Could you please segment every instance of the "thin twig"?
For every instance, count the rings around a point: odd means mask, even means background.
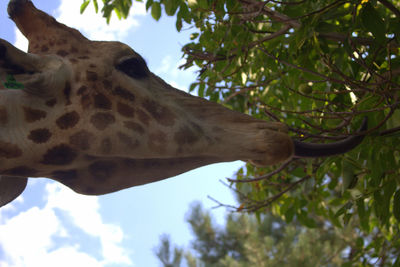
[[[269,198],[262,203],[263,204],[253,205],[248,207],[244,207],[243,210],[251,211],[255,211],[261,208],[265,208],[267,207],[277,200],[283,195],[288,192],[292,190],[298,185],[312,177],[308,175],[301,179],[289,185],[288,187],[277,194]]]
[[[296,159],[291,159],[293,160],[288,161],[283,164],[278,168],[271,172],[267,174],[256,178],[246,179],[241,180],[228,178],[227,180],[230,182],[241,183],[248,183],[260,181],[269,179],[270,178],[274,175],[280,172],[284,169],[291,163]]]
[[[396,17],[400,18],[400,10],[396,8],[393,4],[386,0],[378,0],[379,2],[393,12],[396,16]]]

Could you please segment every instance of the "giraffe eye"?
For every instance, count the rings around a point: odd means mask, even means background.
[[[116,65],[116,69],[123,72],[127,75],[135,79],[143,79],[149,76],[149,71],[147,67],[147,65],[143,58],[139,57],[131,57],[122,60]]]

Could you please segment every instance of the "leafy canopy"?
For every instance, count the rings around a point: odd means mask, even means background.
[[[181,68],[200,67],[201,71],[197,81],[189,88],[200,96],[261,119],[283,121],[288,125],[295,138],[313,142],[327,142],[347,137],[356,130],[364,116],[368,117],[369,127],[365,141],[356,149],[341,156],[310,160],[294,160],[280,167],[258,168],[249,165],[239,170],[236,179],[230,180],[231,184],[239,193],[239,207],[232,207],[238,210],[255,212],[259,216],[268,211],[289,223],[295,219],[307,227],[316,228],[322,220],[338,228],[355,225],[360,236],[370,236],[356,251],[351,260],[356,262],[366,254],[371,258],[382,258],[390,249],[400,252],[400,157],[399,153],[400,121],[399,101],[400,63],[400,0],[374,0],[283,0],[146,0],[146,6],[155,20],[159,20],[163,13],[176,17],[176,29],[180,31],[187,28],[192,29],[191,41],[182,48],[186,62]],[[113,10],[119,18],[126,18],[132,5],[132,0],[103,0],[102,14],[109,20]],[[91,1],[98,11],[97,0],[85,0],[81,8],[82,12]]]

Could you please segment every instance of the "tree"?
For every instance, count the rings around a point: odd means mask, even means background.
[[[298,222],[286,223],[281,219],[270,214],[262,215],[259,221],[256,217],[243,214],[228,214],[225,226],[219,226],[214,223],[210,213],[203,210],[200,204],[195,204],[190,210],[187,220],[194,234],[195,238],[191,245],[191,249],[173,248],[168,237],[164,236],[156,252],[164,267],[171,266],[178,267],[183,265],[182,253],[185,255],[187,266],[194,267],[206,266],[211,267],[238,267],[255,266],[259,267],[268,266],[344,266],[357,248],[362,245],[363,240],[359,239],[355,242],[350,238],[357,235],[355,228],[349,227],[339,230],[327,224],[321,226],[317,229],[309,229],[301,226]],[[368,259],[364,259],[364,266],[368,265]],[[161,255],[168,255],[167,258]]]
[[[310,160],[293,160],[283,165],[269,168],[258,168],[248,165],[238,171],[236,179],[231,179],[232,186],[240,195],[239,207],[231,207],[238,210],[254,212],[260,217],[267,212],[280,217],[288,223],[295,220],[310,228],[316,227],[320,221],[327,221],[338,229],[353,225],[357,230],[358,238],[365,236],[370,237],[352,254],[352,260],[357,263],[362,257],[379,258],[382,266],[393,262],[400,252],[400,157],[399,153],[400,121],[399,101],[400,63],[400,0],[326,0],[314,1],[292,0],[279,1],[275,0],[146,0],[146,7],[157,21],[164,11],[168,16],[175,16],[177,31],[189,27],[193,29],[192,40],[182,48],[187,62],[181,67],[188,68],[195,65],[201,68],[199,79],[189,87],[201,96],[261,119],[284,121],[297,138],[313,142],[327,142],[344,138],[352,134],[364,117],[368,117],[369,127],[365,141],[356,149],[341,156]],[[126,17],[131,6],[132,0],[105,0],[102,12],[108,20],[114,10],[119,17]],[[384,257],[388,250],[393,252],[390,259]],[[92,1],[85,0],[81,11]]]

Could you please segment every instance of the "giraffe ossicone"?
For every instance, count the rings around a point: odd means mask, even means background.
[[[5,83],[0,83],[0,206],[7,204],[23,191],[28,177],[46,177],[59,181],[79,193],[95,195],[104,194],[174,176],[198,167],[213,163],[240,160],[249,161],[259,165],[270,165],[289,160],[292,156],[320,156],[344,152],[343,148],[350,149],[362,141],[362,136],[342,140],[341,150],[324,152],[319,147],[309,146],[304,147],[289,137],[286,126],[281,123],[263,121],[228,109],[222,106],[188,94],[173,88],[151,72],[142,57],[128,46],[119,42],[91,41],[76,30],[57,22],[54,18],[35,8],[32,2],[27,0],[11,0],[8,7],[8,14],[29,41],[29,53],[22,52],[4,40],[0,39],[0,80],[5,81],[11,75],[21,87],[17,90],[7,87]]]

